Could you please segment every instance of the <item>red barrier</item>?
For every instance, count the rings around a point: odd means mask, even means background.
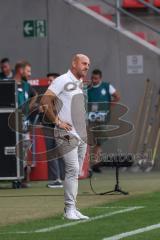
[[[88,145],[87,150],[84,161],[81,174],[79,178],[79,179],[83,179],[88,177],[89,175],[89,160],[90,156],[89,151],[90,153],[90,148]]]
[[[45,141],[42,130],[43,129],[37,128],[35,132],[36,136],[35,137],[35,153],[36,151],[35,158],[35,167],[32,168],[31,175],[30,177],[32,181],[39,180],[48,180],[48,167],[46,151],[46,146]],[[82,169],[82,172],[79,178],[79,179],[83,179],[88,177],[89,163],[89,147],[88,145]],[[29,162],[31,162],[31,159],[33,156],[31,152],[30,151],[28,156],[29,158]]]
[[[45,140],[43,134],[43,132],[41,128],[36,128],[35,131],[35,163],[35,167],[32,168],[31,175],[31,180],[48,180],[48,167],[46,151],[46,145]],[[33,157],[33,155],[32,153],[30,157]]]

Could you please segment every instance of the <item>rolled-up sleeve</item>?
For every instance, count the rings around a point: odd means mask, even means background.
[[[110,84],[109,87],[109,91],[110,95],[113,95],[116,91],[117,90],[113,87],[114,86]]]
[[[56,78],[51,84],[48,89],[54,93],[54,94],[58,96],[63,90],[64,88],[64,84],[63,79],[59,77],[60,78]]]

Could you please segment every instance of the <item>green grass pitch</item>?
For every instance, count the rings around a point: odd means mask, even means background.
[[[122,184],[124,188],[130,185],[132,193],[128,196],[96,196],[89,192],[89,186],[87,187],[87,180],[80,182],[80,194],[79,199],[82,212],[90,216],[91,219],[86,221],[70,221],[62,219],[62,214],[61,203],[60,206],[61,211],[56,210],[54,214],[35,215],[37,211],[41,212],[39,204],[47,204],[48,201],[49,206],[41,206],[42,209],[47,212],[48,207],[51,211],[51,206],[56,207],[60,198],[63,201],[62,190],[57,190],[55,196],[52,196],[53,192],[40,185],[38,185],[29,190],[7,190],[1,189],[0,203],[4,206],[1,209],[0,240],[84,240],[105,240],[110,239],[115,240],[119,239],[132,240],[160,240],[160,192],[158,189],[159,174],[155,175],[148,174],[143,176],[129,175],[125,174],[122,178]],[[117,238],[117,235],[132,232],[138,229],[142,229],[142,232],[121,238]],[[97,182],[97,189],[99,183],[103,191],[105,185],[105,176],[98,177]],[[18,223],[14,224],[10,221],[3,223],[2,216],[6,222],[7,217],[4,210],[5,205],[7,210],[8,218],[12,217]],[[156,225],[156,229],[152,229],[143,231],[146,227]],[[108,180],[108,185],[113,185],[112,175]],[[26,216],[21,220],[21,212],[22,208]],[[146,192],[138,184],[146,185]],[[8,213],[12,213],[15,205],[15,216],[12,216]],[[124,181],[127,177],[130,181],[129,185]],[[153,189],[149,183],[150,181],[154,185]],[[154,188],[157,183],[157,189]],[[10,203],[9,207],[6,203]],[[27,208],[29,213],[27,216]],[[147,191],[148,186],[150,191]],[[31,215],[33,211],[33,218]],[[137,185],[135,186],[136,181],[137,181]],[[24,204],[26,204],[26,209]]]

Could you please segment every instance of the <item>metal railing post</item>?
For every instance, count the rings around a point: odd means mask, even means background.
[[[116,28],[120,28],[121,24],[120,18],[120,14],[121,14],[119,10],[120,6],[120,0],[116,0]]]
[[[116,0],[116,4],[113,4],[109,2],[106,0],[100,0],[104,3],[116,10],[116,23],[115,23],[117,28],[120,28],[121,27],[120,14],[124,14],[131,18],[132,19],[147,27],[149,29],[156,33],[160,34],[160,30],[157,28],[148,23],[144,20],[143,20],[139,17],[134,14],[129,12],[129,11],[126,10],[122,7],[121,6],[120,0]],[[152,5],[148,3],[143,0],[140,0],[138,1],[143,2],[143,4],[154,10],[155,10]],[[158,14],[160,11],[158,8],[156,11]]]

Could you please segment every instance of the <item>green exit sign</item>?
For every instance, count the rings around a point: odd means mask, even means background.
[[[46,20],[25,20],[23,23],[23,33],[24,37],[37,37],[41,38],[46,37],[47,33],[47,27]]]

